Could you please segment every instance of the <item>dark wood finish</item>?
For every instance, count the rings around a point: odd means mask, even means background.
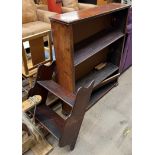
[[[36,95],[40,95],[42,98],[41,104],[45,104],[46,102],[47,97],[48,93],[48,91],[42,87],[37,83],[37,81],[46,80],[50,80],[55,77],[54,76],[54,75],[56,71],[56,65],[54,60],[51,65],[48,66],[42,65],[38,67],[37,76],[35,82],[34,87],[31,88],[28,93],[28,97],[27,95],[28,98],[33,96]]]
[[[64,119],[60,117],[57,113],[52,110],[47,106],[43,104],[43,105],[38,106],[36,110],[36,114],[35,116],[36,118],[45,129],[47,129],[49,133],[50,133],[58,140],[59,140],[63,131],[63,128],[65,123]]]
[[[117,80],[114,81],[110,83],[109,83],[103,87],[102,87],[96,91],[95,91],[91,94],[91,98],[86,110],[88,110],[94,105],[96,105],[94,104],[98,101],[106,94],[114,87],[117,86]]]
[[[50,109],[49,108],[45,103],[40,104],[37,106],[35,116],[42,126],[46,128],[58,141],[59,139],[59,146],[62,147],[67,146],[65,145],[70,145],[70,150],[73,150],[75,146],[76,142],[80,129],[90,98],[93,89],[94,81],[91,82],[86,88],[84,87],[80,87],[75,95],[72,93],[66,91],[65,89],[55,82],[49,79],[51,75],[49,72],[47,72],[49,68],[45,68],[45,66],[40,67],[38,70],[37,79],[34,88],[33,87],[29,93],[29,95],[31,95],[37,93],[43,97],[41,98],[45,101],[46,96],[48,91],[53,94],[55,95],[61,100],[66,103],[70,103],[67,105],[72,109],[70,115],[66,118],[68,119],[64,119],[57,114],[54,110]],[[49,66],[54,68],[54,63],[53,66]],[[46,72],[46,77],[44,76],[45,74]],[[42,90],[46,90],[46,92],[44,91]],[[52,70],[55,68],[51,69]],[[46,70],[41,70],[44,69]]]
[[[70,144],[70,149],[73,150],[77,139],[82,122],[85,114],[86,109],[88,105],[92,91],[94,83],[94,81],[92,81],[87,88],[82,87],[78,89],[76,96],[75,104],[72,110],[70,117],[68,117],[64,130],[61,141],[59,142],[59,146],[62,147],[66,145],[67,143]],[[70,136],[71,138],[71,139],[69,138]]]
[[[90,37],[93,38],[92,36],[93,36],[98,33],[104,30],[112,28],[111,27],[111,14],[109,14],[105,16],[101,16],[100,18],[92,18],[89,20],[84,20],[81,22],[76,22],[76,24],[72,24],[73,30],[73,40],[74,44],[76,44],[80,42],[82,42],[86,39]],[[87,26],[90,25],[89,27]],[[95,38],[94,39],[95,41]]]
[[[95,69],[91,71],[91,72],[81,79],[76,82],[76,90],[81,86],[86,86],[91,82],[89,81],[95,80],[94,87],[94,88],[98,86],[99,84],[113,73],[116,71],[118,71],[119,68],[115,65],[111,64],[113,63],[108,63],[104,68],[98,71],[95,70]]]
[[[108,58],[107,52],[108,54],[109,50],[110,49],[106,48],[105,49],[97,53],[85,61],[84,61],[77,66],[75,68],[75,82],[80,79],[86,76],[93,70],[94,70],[95,66],[96,66],[101,63],[103,62],[103,63],[107,61],[107,56]]]
[[[105,4],[107,5],[97,7],[84,10],[80,11],[76,11],[63,14],[59,14],[55,16],[50,18],[53,22],[54,21],[60,22],[65,24],[69,24],[73,23],[72,24],[76,22],[81,22],[83,20],[88,20],[90,18],[96,18],[100,16],[112,13],[123,9],[131,7],[130,6],[130,5],[115,3],[111,3],[109,4]]]
[[[122,4],[110,4],[103,7],[95,8],[87,10],[56,16],[51,19],[52,23],[54,44],[56,53],[56,65],[55,62],[48,66],[41,65],[38,69],[37,77],[33,88],[29,91],[28,96],[38,95],[42,96],[42,102],[36,107],[36,119],[53,135],[54,135],[59,142],[59,146],[63,147],[69,144],[70,150],[74,149],[77,138],[86,111],[90,109],[98,100],[115,86],[116,86],[119,75],[120,60],[122,56],[122,51],[124,44],[124,37],[127,14],[129,6]],[[63,112],[70,115],[65,119],[64,119],[58,115],[55,111],[45,104],[48,93],[51,93],[61,100]],[[105,67],[99,70],[94,69],[96,65],[101,63],[106,63]],[[51,80],[56,78],[57,83]],[[90,23],[87,26],[86,23]],[[67,19],[68,17],[72,18]]]
[[[98,7],[80,11],[77,11],[51,17],[51,22],[53,30],[53,36],[56,55],[56,61],[58,72],[57,77],[58,83],[68,91],[69,91],[75,94],[79,87],[87,85],[94,78],[95,82],[93,90],[98,91],[102,90],[101,87],[113,87],[117,82],[119,76],[114,76],[119,74],[120,62],[122,55],[122,50],[124,45],[125,31],[125,27],[127,19],[128,10],[130,6],[128,5],[115,3],[111,3],[103,6]],[[94,70],[95,66],[101,63],[107,63],[107,66],[102,69],[98,71]],[[67,104],[63,104],[63,111],[69,114],[71,110]],[[103,89],[103,93],[98,93],[101,95],[95,95],[93,100],[96,101],[105,94]],[[112,81],[114,81],[113,86],[110,86]]]
[[[55,82],[51,80],[47,80],[45,81],[38,81],[37,83],[47,90],[51,93],[58,97],[59,98],[64,102],[68,104],[68,105],[72,107],[74,106],[75,96],[74,94],[69,92]]]
[[[94,89],[95,90],[97,90],[101,87],[117,79],[120,75],[120,73],[116,74],[112,76],[111,76],[98,84]]]
[[[99,32],[99,34],[97,34],[89,39],[88,40],[90,41],[85,41],[88,43],[83,46],[77,47],[76,46],[74,57],[74,65],[76,66],[78,65],[89,58],[105,48],[109,45],[116,41],[120,38],[124,36],[124,34],[119,30],[113,30],[115,31],[107,32]]]

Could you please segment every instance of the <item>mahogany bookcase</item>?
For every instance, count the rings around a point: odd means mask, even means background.
[[[130,5],[115,3],[111,3],[103,6],[98,7],[80,11],[76,11],[64,14],[60,14],[50,18],[53,32],[53,38],[56,57],[57,75],[57,79],[59,84],[67,90],[71,92],[76,93],[80,86],[87,86],[90,81],[95,80],[95,82],[89,105],[87,106],[87,110],[91,107],[104,95],[115,86],[117,85],[119,74],[120,76],[120,63],[122,55],[124,45],[126,26],[128,12]],[[94,67],[101,63],[106,63],[105,67],[97,71]],[[63,107],[64,112],[68,113],[71,110],[68,106],[64,104]]]

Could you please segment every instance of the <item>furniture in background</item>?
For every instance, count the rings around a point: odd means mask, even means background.
[[[62,13],[62,4],[61,0],[47,0],[48,4],[47,2],[48,6],[48,10],[50,11],[60,13],[58,14]]]
[[[89,84],[87,88],[81,87],[78,90],[76,94],[72,93],[68,91],[52,80],[51,79],[54,73],[55,64],[54,62],[49,66],[45,66],[43,65],[38,68],[38,73],[36,78],[36,82],[34,86],[29,92],[28,97],[35,96],[33,95],[39,94],[42,98],[42,102],[37,106],[35,114],[35,117],[39,122],[44,127],[59,141],[59,146],[62,147],[67,146],[65,145],[70,145],[70,150],[73,150],[76,142],[81,125],[86,111],[86,108],[90,99],[90,97],[93,87],[94,81],[93,81]],[[47,97],[47,95],[49,92],[58,97],[60,101],[64,102],[73,109],[72,110],[71,114],[65,119],[63,118],[58,114],[50,107],[45,104]],[[33,113],[33,111],[30,112]]]
[[[38,9],[47,10],[52,12],[61,13],[62,13],[62,7],[61,9],[62,5],[62,0],[39,0],[36,4],[38,5],[36,5]]]
[[[50,7],[45,4],[41,4],[37,5],[38,10],[39,9],[46,10],[52,10],[52,8],[53,6],[53,11],[57,8],[54,8],[54,6],[58,7],[63,6],[61,7],[62,13],[64,13],[80,10],[87,9],[96,7],[96,5],[90,4],[78,3],[78,1],[76,0],[55,0],[57,1],[53,0],[48,0],[50,3],[47,5],[51,5],[51,7]]]
[[[49,17],[56,15],[57,13],[47,11],[38,9],[37,8],[33,0],[22,0],[22,37],[28,37],[29,35],[33,35],[47,30],[51,30],[51,25],[49,19]]]
[[[79,3],[78,0],[62,0],[62,5],[63,3],[62,10],[63,13],[75,11],[87,9],[96,7],[96,5],[90,4]]]
[[[52,54],[51,37],[51,32],[52,31],[48,30],[37,34],[26,37],[25,36],[22,40],[22,74],[23,78],[28,78],[29,80],[30,87],[32,87],[32,84],[33,76],[36,74],[38,66],[41,64],[49,64],[51,63],[53,58],[52,59]],[[24,47],[23,43],[25,42],[28,41],[30,46],[30,53],[27,53]],[[50,47],[46,48],[44,46],[44,37],[48,37],[48,46]]]
[[[128,20],[126,30],[126,34],[125,45],[124,49],[123,56],[121,63],[121,72],[123,72],[127,69],[132,65],[132,8],[130,8],[128,16]]]
[[[126,23],[128,12],[130,5],[121,4],[117,3],[111,3],[105,5],[87,10],[81,11],[75,11],[70,13],[64,14],[60,14],[50,18],[53,30],[53,41],[55,49],[56,56],[57,76],[58,83],[68,91],[76,93],[79,87],[87,85],[90,81],[95,80],[93,91],[91,95],[91,99],[87,107],[87,111],[91,107],[105,94],[112,88],[117,85],[117,81],[120,74],[120,61],[124,44]],[[67,105],[63,103],[63,113],[70,114],[71,108]],[[105,66],[99,69],[95,69],[97,65]]]

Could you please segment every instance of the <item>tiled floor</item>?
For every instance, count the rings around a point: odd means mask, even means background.
[[[86,113],[79,135],[74,151],[69,151],[69,147],[59,148],[56,140],[51,136],[48,137],[49,142],[54,145],[54,150],[48,155],[131,155],[132,153],[132,144],[131,146],[132,140],[132,120],[131,116],[132,110],[132,68],[130,68],[120,77],[118,86],[114,88],[105,96],[94,106]],[[31,150],[24,155],[32,155]]]

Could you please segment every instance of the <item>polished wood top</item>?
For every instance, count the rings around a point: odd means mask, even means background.
[[[67,13],[62,14],[58,14],[52,17],[50,17],[51,22],[52,21],[56,21],[61,22],[67,24],[68,24],[80,21],[80,20],[84,20],[90,17],[94,17],[106,14],[120,10],[130,7],[130,5],[118,3],[111,3],[109,4],[105,4],[107,5],[100,6],[93,8],[88,9],[79,11],[75,11]]]

